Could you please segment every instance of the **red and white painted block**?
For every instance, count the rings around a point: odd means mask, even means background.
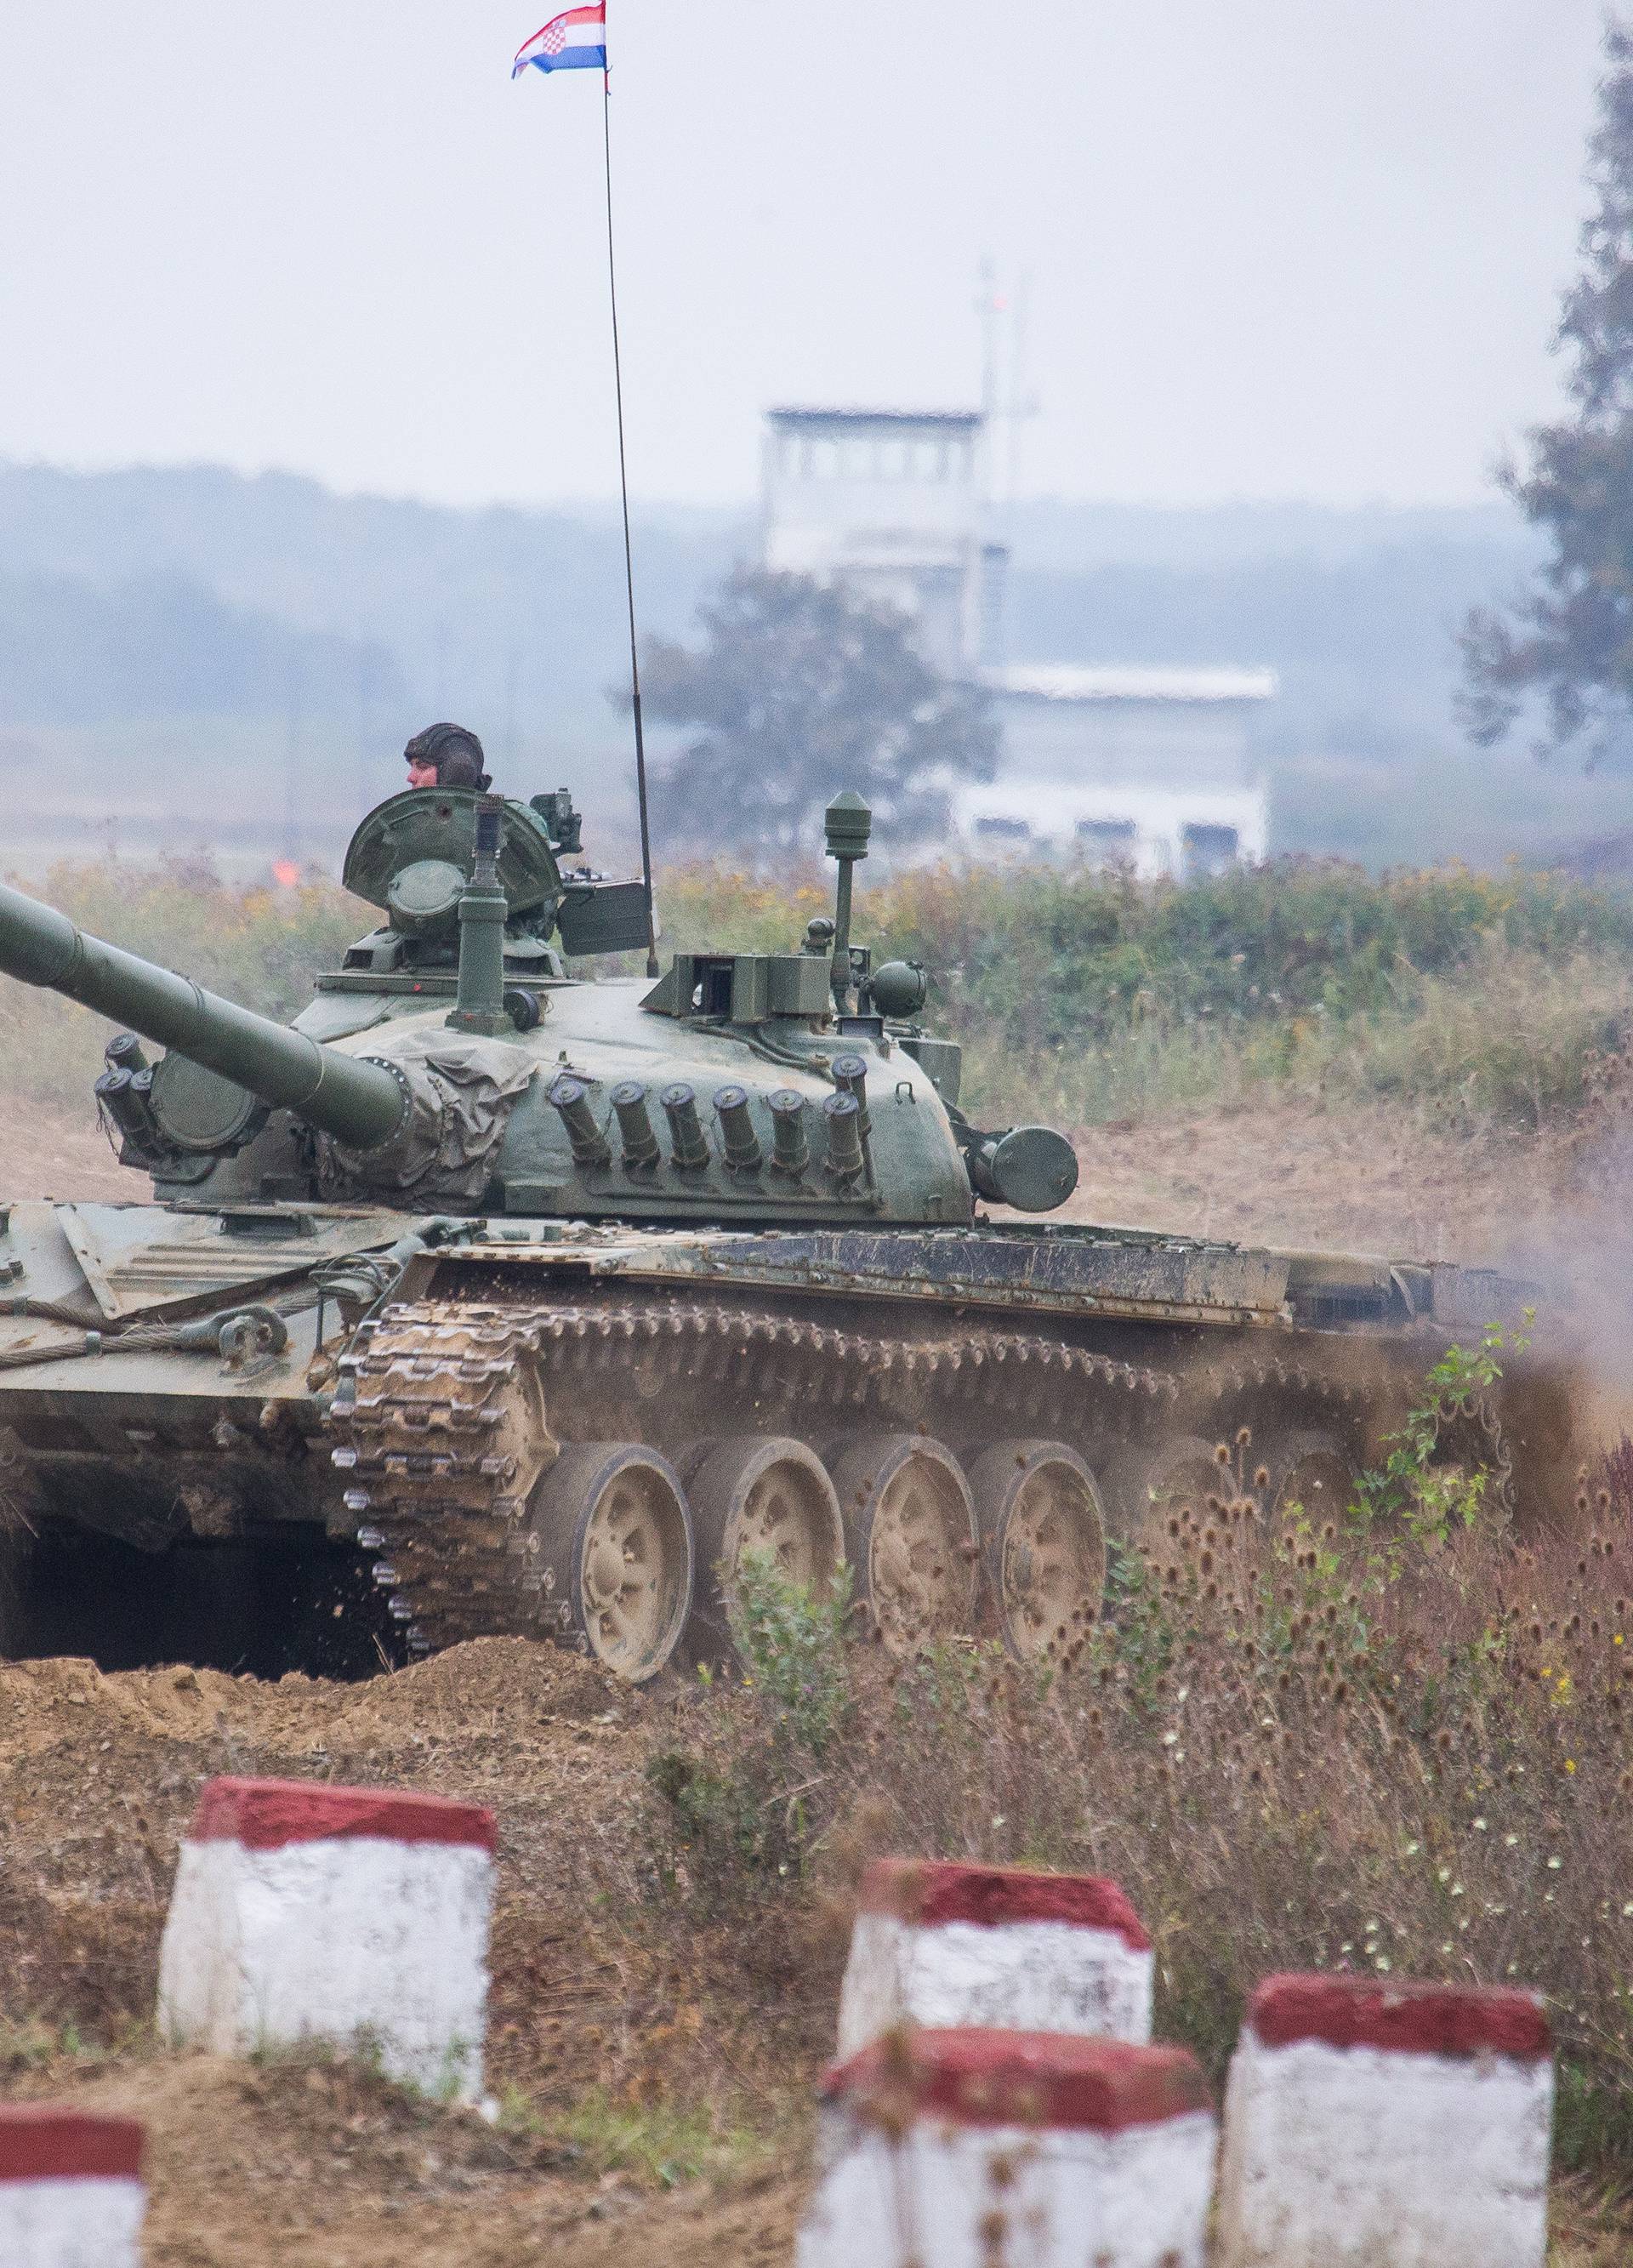
[[[824,2090],[818,2181],[798,2241],[796,2268],[988,2268],[994,2261],[1061,2268],[1202,2268],[1215,2158],[1216,2124],[1203,2074],[1187,2051],[1098,2039],[1004,2030],[905,2029],[876,2041],[829,2073]]]
[[[1256,1990],[1228,2078],[1220,2177],[1219,2259],[1229,2268],[1544,2268],[1554,2072],[1548,2022],[1538,1998],[1522,1991],[1456,1988],[1314,1975],[1273,1977]]]
[[[136,2121],[43,2105],[0,2106],[0,2260],[8,2268],[139,2268],[145,2193],[142,2179],[143,2129]]]
[[[279,1781],[222,1778],[205,1784],[181,1858],[160,1952],[159,2026],[168,2040],[233,2056],[311,2039],[373,2048],[390,2075],[452,2099],[471,2100],[480,2094],[496,1830],[493,1813],[476,1806],[416,1794]]]
[[[1151,2037],[1153,1970],[1151,1941],[1122,1890],[1111,1881],[1019,1869],[888,1859],[873,1864],[864,1878],[841,1999],[837,2049],[842,2058],[904,2021],[935,2027],[985,2026],[1144,2043]]]

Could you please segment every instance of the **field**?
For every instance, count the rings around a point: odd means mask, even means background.
[[[156,2268],[386,2262],[408,2243],[479,2264],[655,2258],[737,2264],[787,2259],[858,1868],[888,1848],[1106,1870],[1122,1879],[1158,1938],[1161,2024],[1219,2071],[1247,1984],[1273,1968],[1316,1966],[1534,1982],[1548,1994],[1562,2051],[1556,2246],[1562,2268],[1607,2268],[1633,2253],[1628,1996],[1633,1975],[1627,1713],[1633,1706],[1633,1454],[1591,1473],[1567,1530],[1515,1542],[1412,1476],[1329,1535],[1272,1535],[1251,1515],[1250,1443],[1205,1513],[1120,1573],[1117,1611],[1053,1680],[1023,1678],[974,1643],[899,1668],[842,1640],[827,1602],[763,1598],[747,1680],[627,1692],[549,1651],[492,1640],[365,1686],[254,1683],[174,1668],[106,1677],[81,1662],[0,1666],[0,1923],[16,1950],[0,1989],[0,2090],[138,2105],[154,2129]],[[968,1108],[983,1123],[1048,1116],[1073,1129],[1084,1168],[1077,1212],[1237,1235],[1523,1262],[1567,1283],[1590,1324],[1606,1445],[1622,1434],[1623,1096],[1633,902],[1548,878],[1440,872],[1371,881],[1346,869],[1301,867],[1154,895],[1092,877],[901,876],[866,889],[862,933],[945,976],[945,1017],[969,1049]],[[197,1779],[222,1769],[419,1786],[495,1802],[503,1836],[491,2065],[497,2125],[438,2109],[317,2057],[232,2066],[160,2055],[148,2030],[159,1918]],[[241,897],[200,873],[64,870],[46,893],[93,928],[276,1013],[298,1005],[309,970],[364,924],[332,888]],[[10,987],[0,992],[0,1116],[7,1194],[140,1194],[114,1167],[82,1098],[102,1033],[77,1012]],[[726,873],[696,871],[665,892],[672,943],[789,944],[822,902],[818,878],[782,899]]]

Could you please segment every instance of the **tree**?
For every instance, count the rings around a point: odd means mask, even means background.
[[[1505,736],[1533,696],[1541,698],[1547,724],[1539,753],[1582,742],[1589,765],[1633,748],[1633,31],[1612,18],[1605,33],[1606,73],[1599,87],[1599,120],[1588,144],[1588,180],[1598,202],[1581,235],[1582,270],[1565,297],[1555,344],[1573,358],[1567,387],[1575,406],[1569,418],[1531,433],[1529,469],[1506,468],[1499,478],[1530,521],[1548,533],[1553,549],[1533,588],[1509,614],[1482,608],[1470,615],[1461,637],[1467,678],[1461,709],[1474,739],[1489,746]]]
[[[854,787],[872,803],[881,831],[900,840],[942,835],[948,822],[948,787],[957,777],[991,778],[998,738],[980,688],[943,678],[915,649],[906,619],[893,610],[861,602],[841,589],[796,574],[739,568],[697,610],[704,643],[695,649],[665,641],[648,641],[642,662],[644,707],[654,720],[702,729],[659,776],[659,798],[672,828],[737,846],[811,847],[820,836],[821,811],[838,790]]]

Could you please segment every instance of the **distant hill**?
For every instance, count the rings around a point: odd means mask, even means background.
[[[211,467],[85,473],[0,462],[0,785],[18,827],[27,814],[11,792],[21,781],[48,834],[50,783],[72,781],[76,809],[136,812],[118,804],[124,752],[141,741],[148,787],[139,840],[174,824],[260,839],[272,778],[284,840],[341,840],[361,797],[392,784],[403,736],[434,715],[474,722],[506,778],[578,783],[610,831],[627,822],[627,724],[606,698],[628,666],[620,531],[612,512],[462,509],[334,492],[295,474],[247,477]],[[1271,664],[1284,688],[1259,730],[1284,845],[1392,858],[1414,846],[1491,854],[1455,811],[1437,809],[1438,773],[1503,769],[1502,842],[1531,843],[1601,820],[1595,797],[1549,785],[1522,756],[1471,759],[1452,722],[1456,629],[1470,605],[1513,588],[1535,555],[1532,535],[1504,506],[1406,512],[1246,504],[1188,511],[1037,501],[1013,509],[1007,644],[1013,659]],[[637,592],[645,628],[684,635],[700,595],[756,541],[748,512],[646,512],[636,525]]]
[[[360,705],[398,717],[412,706],[399,659],[383,642],[299,628],[265,611],[230,604],[203,585],[173,572],[151,572],[105,586],[63,575],[0,572],[0,721],[9,725],[80,726],[124,720],[206,716],[261,717],[297,713],[315,720],[355,718]]]
[[[0,464],[0,567],[16,600],[23,578],[68,578],[110,591],[156,577],[174,577],[213,593],[225,606],[389,654],[415,715],[472,715],[500,737],[607,740],[619,728],[602,696],[618,674],[626,641],[621,538],[614,520],[499,508],[467,512],[380,497],[344,497],[305,477],[277,473],[250,478],[210,467],[85,474]],[[727,516],[657,519],[641,529],[640,595],[649,622],[671,632],[682,628],[702,585],[725,571],[744,531]],[[17,721],[9,687],[0,675],[0,725]]]

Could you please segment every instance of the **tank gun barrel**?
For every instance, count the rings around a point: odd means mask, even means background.
[[[207,991],[194,982],[82,932],[62,913],[0,884],[0,972],[70,998],[238,1085],[270,1107],[286,1108],[356,1150],[372,1150],[389,1139],[402,1123],[406,1097],[395,1075],[380,1064],[354,1058]]]

